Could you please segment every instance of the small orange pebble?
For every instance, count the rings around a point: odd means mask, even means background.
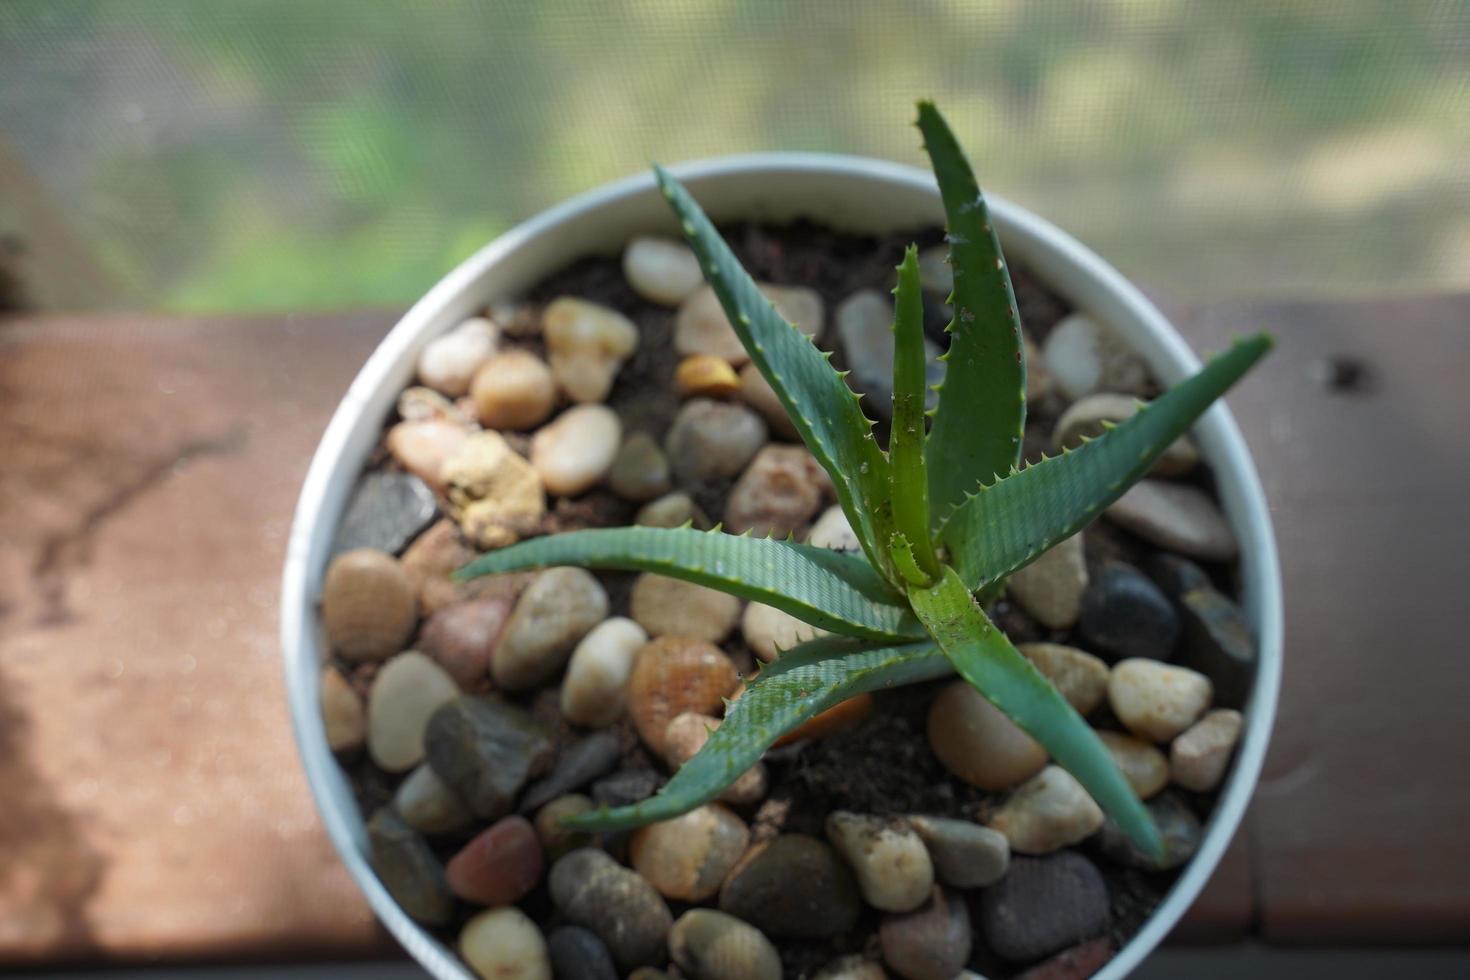
[[[854,726],[870,713],[873,705],[873,696],[869,693],[864,693],[839,703],[815,716],[779,738],[772,747],[778,747],[803,739],[824,737]]]
[[[733,394],[740,389],[739,376],[728,362],[717,356],[705,354],[697,354],[686,357],[679,362],[675,371],[675,386],[679,398],[704,397],[724,398]]]

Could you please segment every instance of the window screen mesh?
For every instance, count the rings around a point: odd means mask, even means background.
[[[1184,0],[877,2],[814,0],[795,5],[714,0],[387,3],[364,0],[35,0],[5,0],[0,9],[0,240],[38,305],[217,311],[403,305],[489,237],[551,202],[647,164],[758,149],[831,150],[922,163],[911,115],[915,97],[936,97],[970,149],[983,183],[1064,225],[1149,287],[1186,301],[1286,292],[1333,293],[1470,286],[1470,6],[1463,2],[1188,2]]]

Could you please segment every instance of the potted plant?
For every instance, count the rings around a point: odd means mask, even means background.
[[[692,976],[868,975],[953,976],[967,961],[1006,976],[1055,954],[1121,976],[1159,940],[1197,893],[1234,829],[1257,774],[1273,709],[1281,630],[1273,542],[1250,462],[1223,408],[1196,417],[1268,347],[1248,340],[1140,410],[1132,396],[1185,375],[1193,360],[1161,316],[1100,260],[1031,215],[983,199],[943,119],[926,105],[919,118],[940,187],[903,168],[826,158],[736,160],[649,181],[627,182],[540,216],[467,261],[412,310],[366,366],[331,425],[306,482],[288,560],[283,624],[293,719],[326,826],[380,917],[436,975],[465,975],[446,938],[474,969],[597,975],[674,963]],[[953,278],[947,374],[926,427],[923,275],[916,250],[902,255],[895,292],[892,415],[885,452],[839,374],[789,321],[820,328],[807,295],[756,286],[694,199],[725,219],[807,216],[872,233],[945,221]],[[649,357],[650,323],[576,296],[497,313],[511,344],[472,314],[532,289],[582,253],[619,248],[659,224],[660,195],[672,208],[695,256],[647,239],[625,253],[629,283],[645,297],[679,306],[672,338],[683,359]],[[1087,317],[1048,326],[1058,396],[1041,409],[1063,454],[1023,466],[1028,359],[1008,262],[1016,261]],[[855,550],[679,526],[706,502],[738,530],[805,532],[825,494],[836,502],[819,536]],[[350,493],[395,404],[386,450],[409,475],[379,473]],[[840,355],[864,375],[857,313],[846,307]],[[1112,922],[1120,891],[1143,889],[1146,922]],[[645,501],[677,485],[694,495],[663,501],[631,528],[629,500]],[[888,772],[920,776],[933,791],[905,799]],[[1106,509],[1111,530],[1084,549],[1081,531]],[[783,421],[806,448],[761,444]],[[460,403],[405,386],[414,371]],[[1221,587],[1238,567],[1245,614]],[[349,781],[331,749],[348,759],[369,742]],[[1056,890],[1086,900],[1056,913]],[[421,531],[438,510],[457,521]]]

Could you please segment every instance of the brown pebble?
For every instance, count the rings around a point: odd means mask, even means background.
[[[1017,726],[968,682],[956,680],[944,688],[933,702],[928,717],[928,739],[937,757],[951,773],[974,786],[993,791],[1009,788],[1033,776],[1045,766],[1048,757],[1044,748]]]
[[[549,802],[537,812],[534,825],[547,859],[553,861],[570,851],[590,845],[593,839],[590,833],[568,829],[561,825],[562,820],[595,809],[596,804],[587,796],[580,794],[567,794]]]
[[[509,905],[519,900],[533,889],[540,880],[544,867],[542,848],[536,831],[529,821],[519,816],[507,816],[470,840],[446,865],[446,876],[451,891],[464,900],[488,906]]]
[[[512,602],[504,597],[489,597],[450,605],[433,614],[424,625],[417,645],[420,650],[435,660],[464,690],[472,690],[486,682],[489,668],[491,653],[510,615]]]
[[[634,832],[629,845],[630,865],[667,898],[698,903],[714,896],[728,873],[744,853],[749,841],[749,832],[743,821],[728,809],[716,803],[699,807],[673,819],[648,825]]]
[[[319,698],[327,740],[333,752],[345,752],[355,750],[363,746],[366,736],[366,725],[363,701],[339,670],[330,666],[325,668],[321,676]]]
[[[734,693],[739,683],[739,677],[731,660],[714,645],[687,637],[667,636],[653,640],[638,651],[628,683],[628,710],[641,739],[660,756],[666,755],[665,733],[671,719],[686,712],[712,715],[721,712],[724,699]]]
[[[322,614],[331,648],[347,661],[381,660],[401,651],[407,642],[416,621],[417,611],[412,583],[398,562],[385,552],[364,548],[346,552],[334,559],[327,571],[322,593]]]

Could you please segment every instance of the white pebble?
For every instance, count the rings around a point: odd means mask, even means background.
[[[626,685],[637,650],[648,641],[647,633],[635,622],[625,617],[613,617],[598,625],[579,642],[572,654],[560,694],[561,713],[571,723],[593,728],[610,726],[623,716],[626,708]]]
[[[513,905],[483,911],[466,922],[459,936],[459,952],[471,969],[485,980],[552,980],[551,964],[544,937],[534,922]]]
[[[821,547],[839,551],[860,551],[861,545],[845,513],[840,506],[834,505],[821,514],[808,533],[807,543],[817,547]]]
[[[561,297],[549,304],[543,314],[543,329],[552,373],[570,400],[580,403],[598,403],[606,399],[618,371],[639,344],[639,330],[629,319],[611,308],[577,298]]]
[[[416,651],[408,651],[389,660],[375,677],[370,691],[368,707],[368,746],[370,755],[380,768],[390,772],[402,772],[414,767],[423,759],[425,727],[435,710],[458,695],[459,689],[451,677],[432,659]]]
[[[577,496],[599,483],[610,470],[617,455],[621,437],[621,423],[616,413],[603,405],[579,405],[568,410],[537,432],[532,440],[531,461],[547,491],[562,496]]]
[[[429,342],[420,354],[417,364],[417,374],[422,383],[447,396],[458,397],[466,393],[475,374],[486,361],[495,354],[499,340],[499,331],[495,324],[484,318],[476,317],[465,321],[455,328]]]
[[[700,585],[650,573],[640,575],[633,585],[630,598],[630,610],[633,618],[653,637],[672,635],[683,636],[718,644],[731,630],[740,616],[741,604],[739,598]]]
[[[1243,721],[1241,713],[1231,709],[1217,709],[1208,713],[1198,722],[1176,738],[1171,747],[1170,759],[1172,780],[1177,784],[1195,792],[1208,792],[1217,788],[1222,780],[1241,733]]]
[[[781,652],[788,650],[798,644],[826,634],[826,632],[774,607],[756,602],[749,602],[742,616],[741,625],[742,634],[747,644],[762,661],[768,663],[775,660]]]
[[[640,235],[632,240],[623,253],[622,268],[629,285],[641,296],[649,301],[672,307],[677,306],[695,292],[703,283],[703,277],[697,258],[688,246],[672,239]]]
[[[876,909],[892,912],[906,912],[917,908],[929,898],[934,885],[934,870],[928,851],[920,837],[906,822],[837,810],[829,815],[826,822],[827,837],[852,867],[865,900]]]
[[[1168,742],[1192,725],[1208,708],[1213,696],[1212,684],[1207,677],[1195,671],[1149,659],[1132,658],[1121,661],[1113,667],[1109,680],[1109,701],[1117,717],[1131,732],[1160,743]]]
[[[1076,779],[1059,766],[1049,765],[1019,788],[994,815],[990,826],[1005,834],[1015,852],[1033,855],[1047,854],[1080,842],[1099,830],[1105,821],[1102,811]]]

